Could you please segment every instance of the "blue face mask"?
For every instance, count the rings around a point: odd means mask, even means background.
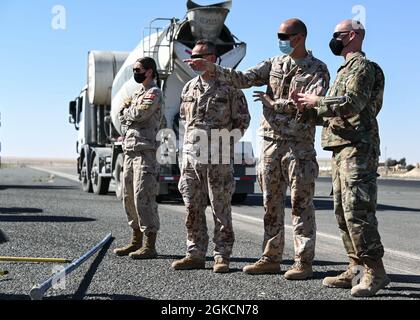
[[[280,39],[279,43],[279,47],[281,52],[286,55],[291,55],[293,53],[294,49],[295,48],[291,47],[291,43],[290,40],[285,41],[281,41]]]

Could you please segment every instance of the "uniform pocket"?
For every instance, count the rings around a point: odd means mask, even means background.
[[[270,77],[269,81],[271,89],[275,97],[281,97],[280,87],[281,87],[282,82],[283,78],[283,74],[275,71],[271,71],[270,73]]]
[[[376,209],[377,196],[377,192],[376,177],[369,175],[355,180],[350,180],[346,181],[346,185],[347,189],[346,194],[346,206],[349,211],[363,211],[374,212]]]
[[[141,170],[146,173],[151,173],[149,174],[157,175],[159,172],[159,165],[156,158],[156,152],[154,151],[142,151],[141,154]]]
[[[180,113],[185,117],[186,121],[191,121],[192,117],[194,116],[193,114],[195,110],[196,99],[192,96],[184,96],[186,97],[182,97],[181,100]]]
[[[296,177],[297,182],[300,183],[304,185],[314,183],[319,174],[319,166],[316,160],[297,159],[296,158],[293,172],[295,177]]]
[[[210,122],[213,126],[220,127],[225,126],[231,118],[231,111],[230,107],[228,103],[230,101],[226,98],[217,96],[212,98],[208,101],[206,112],[206,121]]]
[[[124,150],[130,152],[136,151],[135,150],[136,142],[136,138],[134,134],[131,132],[125,137],[124,144]]]
[[[310,77],[306,76],[298,76],[293,79],[293,80],[290,87],[290,92],[301,93],[305,92],[306,90],[306,88],[310,81],[311,80]]]

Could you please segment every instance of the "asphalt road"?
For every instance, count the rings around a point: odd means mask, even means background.
[[[103,238],[107,233],[112,232],[116,239],[67,278],[64,289],[48,291],[47,299],[119,299],[218,300],[239,300],[352,299],[348,290],[324,289],[321,284],[324,276],[333,275],[346,267],[346,259],[332,210],[333,206],[330,196],[331,184],[329,179],[318,180],[316,198],[318,233],[317,251],[314,280],[299,282],[288,282],[281,275],[249,276],[242,273],[241,269],[247,264],[255,261],[261,254],[263,208],[261,194],[250,197],[244,205],[233,207],[234,224],[236,239],[230,274],[218,275],[212,273],[212,243],[210,245],[206,270],[179,272],[170,269],[171,262],[184,256],[186,232],[184,226],[185,212],[182,204],[178,202],[161,204],[159,208],[162,227],[158,241],[159,259],[151,261],[132,261],[128,258],[117,258],[112,253],[112,249],[127,242],[130,236],[121,204],[112,193],[106,196],[98,196],[82,193],[77,182],[71,180],[73,173],[68,170],[56,170],[68,175],[67,179],[28,168],[0,169],[0,228],[9,241],[0,245],[0,255],[19,256],[52,257],[74,259],[79,257]],[[393,283],[373,299],[420,299],[420,181],[380,181],[378,216],[381,233],[386,250],[385,263]],[[8,270],[11,274],[0,277],[0,300],[19,299],[29,299],[28,294],[31,288],[51,276],[54,265],[42,264],[0,263],[0,270]],[[293,249],[291,237],[291,220],[288,215],[283,271],[292,265]],[[211,234],[213,223],[209,214],[209,229]]]

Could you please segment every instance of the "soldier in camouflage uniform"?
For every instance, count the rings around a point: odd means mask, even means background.
[[[263,192],[265,213],[264,228],[263,256],[257,263],[244,267],[244,272],[251,274],[275,274],[280,273],[285,240],[284,227],[286,192],[289,185],[291,190],[292,213],[294,230],[295,264],[285,275],[288,280],[300,280],[312,277],[312,265],[315,254],[316,228],[315,215],[313,200],[316,180],[319,170],[314,146],[317,115],[313,110],[300,112],[296,94],[303,92],[324,96],[329,88],[329,73],[326,65],[315,57],[306,48],[307,28],[301,20],[291,19],[281,24],[279,31],[280,48],[284,55],[274,57],[244,72],[239,72],[209,64],[202,60],[186,60],[193,66],[216,73],[217,79],[237,88],[249,88],[253,86],[268,86],[267,93],[255,92],[255,97],[264,104],[262,124],[260,134],[263,138],[263,148],[258,167],[258,180]]]
[[[337,277],[324,278],[324,285],[328,287],[352,288],[352,296],[372,296],[389,283],[382,261],[384,250],[378,230],[378,223],[376,217],[377,193],[377,173],[380,150],[380,142],[377,118],[382,106],[385,80],[381,68],[375,63],[368,60],[362,50],[362,46],[365,35],[365,28],[358,21],[346,20],[337,26],[330,46],[334,54],[343,56],[345,61],[338,71],[338,76],[326,98],[322,99],[308,95],[301,95],[300,102],[310,107],[315,107],[319,116],[324,118],[324,127],[322,135],[323,149],[333,151],[333,180],[335,212],[342,237],[350,262],[348,270]],[[359,286],[354,283],[357,265],[366,270]]]
[[[132,243],[124,248],[119,248],[113,251],[119,256],[129,256],[134,259],[150,259],[158,257],[155,246],[157,235],[160,225],[156,200],[159,185],[157,179],[159,167],[156,157],[157,145],[156,137],[161,125],[163,99],[161,90],[157,86],[154,80],[158,77],[155,60],[149,58],[144,58],[137,61],[134,66],[134,80],[141,85],[131,98],[127,100],[121,109],[119,117],[121,122],[124,137],[123,150],[125,154],[124,169],[123,173],[124,179],[123,201],[129,224],[133,231]],[[143,235],[146,237],[143,245]]]
[[[180,116],[185,125],[183,156],[179,189],[183,197],[187,212],[186,226],[188,235],[187,244],[187,254],[185,258],[174,262],[172,266],[175,270],[187,270],[204,268],[209,239],[207,231],[205,210],[210,199],[215,225],[214,238],[215,247],[214,254],[215,261],[213,269],[215,273],[224,273],[229,272],[229,266],[234,240],[234,233],[232,225],[231,202],[235,187],[232,158],[233,146],[228,138],[226,145],[219,148],[219,139],[215,142],[211,141],[215,132],[226,130],[225,134],[229,136],[233,129],[237,131],[236,141],[240,139],[250,124],[250,116],[247,103],[244,95],[241,91],[222,84],[207,72],[187,83],[182,93]],[[210,41],[198,41],[193,50],[193,57],[202,57],[214,62],[217,58],[215,45]],[[204,134],[198,143],[196,138],[199,131]],[[222,152],[227,153],[227,161],[222,160],[226,155]]]

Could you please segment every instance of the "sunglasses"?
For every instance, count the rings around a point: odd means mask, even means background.
[[[191,59],[201,59],[207,56],[214,55],[214,53],[206,53],[202,54],[195,54],[191,55]]]
[[[339,38],[342,34],[349,34],[349,33],[353,31],[338,31],[338,32],[333,33],[333,38],[335,39]],[[354,33],[359,34],[359,32],[355,31],[352,32],[356,32]]]
[[[289,40],[292,36],[296,36],[298,33],[289,34],[279,33],[278,34],[278,39],[281,41],[285,41]]]
[[[142,73],[142,69],[138,68],[134,68],[133,71],[133,73]]]

